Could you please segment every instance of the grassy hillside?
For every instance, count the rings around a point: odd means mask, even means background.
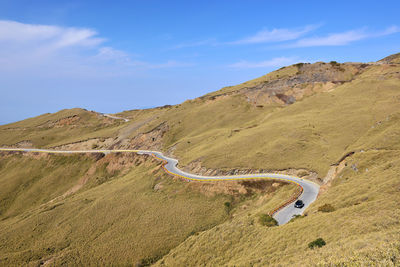
[[[253,222],[253,214],[245,212],[239,214],[232,220],[204,232],[197,236],[192,236],[159,261],[155,266],[288,266],[332,265],[343,266],[398,266],[400,255],[400,213],[398,206],[400,199],[399,189],[400,157],[400,151],[370,151],[356,154],[348,161],[348,165],[334,181],[331,187],[313,203],[304,218],[299,218],[288,224],[273,228],[269,228]],[[326,241],[326,246],[315,249],[308,249],[308,243],[320,237]],[[325,204],[330,204],[336,209],[332,212],[322,212],[317,209]],[[353,164],[357,165],[357,170],[352,169]]]
[[[42,156],[2,155],[0,163],[1,202],[0,237],[0,265],[10,265],[37,264],[41,262],[51,263],[55,265],[92,265],[105,264],[126,265],[155,260],[180,243],[191,234],[207,229],[223,221],[228,217],[224,203],[231,200],[231,196],[220,194],[208,197],[193,189],[189,188],[187,182],[173,180],[161,171],[155,162],[138,159],[133,160],[123,155],[118,156],[110,155],[97,161],[93,156],[76,155],[72,156],[54,155]],[[74,194],[63,198],[57,198],[79,181],[85,174],[90,177],[86,184]]]
[[[24,147],[30,146],[35,147],[47,147],[66,143],[70,143],[97,137],[107,137],[112,136],[123,125],[123,121],[107,118],[97,113],[88,111],[81,109],[70,109],[51,114],[46,114],[15,123],[0,126],[0,145],[17,145]]]
[[[201,98],[186,102],[179,106],[170,108],[149,124],[148,131],[165,121],[169,127],[163,138],[164,150],[171,150],[181,160],[181,164],[186,165],[191,162],[201,160],[202,164],[209,168],[226,168],[230,169],[247,168],[278,170],[292,168],[305,168],[317,171],[321,178],[325,175],[330,165],[335,163],[347,152],[347,148],[360,138],[378,122],[397,112],[400,98],[399,77],[400,65],[392,65],[378,66],[372,65],[363,69],[353,80],[339,85],[332,90],[311,95],[291,105],[268,104],[262,107],[251,105],[242,94],[228,95],[211,100]]]
[[[0,163],[0,219],[4,219],[10,217],[20,214],[27,210],[34,208],[44,203],[48,202],[72,188],[87,171],[94,162],[92,158],[77,155],[67,156],[56,156],[48,158],[43,156],[24,156],[20,154],[16,154],[12,156],[2,156]]]

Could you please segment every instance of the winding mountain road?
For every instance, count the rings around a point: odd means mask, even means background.
[[[72,151],[66,150],[53,150],[43,149],[21,148],[0,148],[0,151],[9,151],[30,152],[62,154],[85,153],[134,153],[151,155],[164,162],[163,167],[167,173],[190,180],[203,181],[213,181],[236,180],[272,179],[294,183],[302,188],[302,192],[300,196],[292,201],[302,199],[305,205],[302,209],[294,208],[293,202],[291,202],[284,206],[274,211],[272,215],[277,221],[280,226],[288,222],[294,215],[301,215],[310,204],[316,200],[319,192],[319,185],[311,181],[296,177],[282,174],[270,173],[265,173],[244,175],[222,176],[202,176],[188,173],[181,170],[177,167],[178,160],[164,156],[161,152],[156,151],[142,150],[76,150]]]
[[[121,117],[113,116],[115,115],[107,114],[103,113],[102,115],[109,118],[120,120],[124,120],[124,122],[129,122],[129,119]]]

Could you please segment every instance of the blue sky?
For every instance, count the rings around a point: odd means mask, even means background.
[[[391,54],[400,52],[400,1],[260,1],[256,0],[172,1],[126,1],[24,0],[0,0],[0,91],[2,99],[0,109],[0,125],[49,112],[53,112],[66,108],[80,107],[101,112],[111,113],[132,109],[179,103],[225,86],[233,85],[262,75],[280,67],[299,62],[332,61],[374,61]]]

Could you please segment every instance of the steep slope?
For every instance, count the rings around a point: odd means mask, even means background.
[[[308,211],[306,217],[301,217],[288,224],[274,228],[268,228],[256,223],[256,214],[246,211],[237,215],[234,219],[188,239],[159,261],[155,266],[311,266],[315,265],[344,266],[398,266],[400,255],[400,213],[398,206],[400,199],[399,189],[400,157],[400,150],[394,151],[370,151],[362,153],[358,153],[347,159],[347,166],[333,182],[332,186],[316,201]],[[308,243],[321,237],[326,241],[326,246],[316,249],[308,249]],[[334,210],[330,212],[317,211],[326,204],[333,206]]]
[[[235,199],[232,195],[215,192],[207,195],[194,185],[178,180],[173,180],[160,169],[157,161],[144,156],[124,155],[45,155],[4,153],[0,154],[0,204],[0,265],[12,266],[49,264],[56,265],[125,265],[155,261],[192,234],[209,228],[227,219],[229,215],[224,204]]]

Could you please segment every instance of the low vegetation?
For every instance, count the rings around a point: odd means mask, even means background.
[[[225,202],[224,205],[226,212],[229,214],[232,208],[232,203],[230,202]]]
[[[326,245],[326,242],[321,238],[317,238],[317,239],[313,241],[308,244],[308,248],[313,249],[318,247],[319,248],[320,248]]]
[[[323,212],[331,212],[335,211],[335,208],[330,204],[325,204],[323,205],[319,207],[318,206],[318,211]]]
[[[278,224],[278,223],[274,218],[267,214],[260,214],[259,217],[259,222],[261,225],[270,227],[273,226],[277,226]]]

